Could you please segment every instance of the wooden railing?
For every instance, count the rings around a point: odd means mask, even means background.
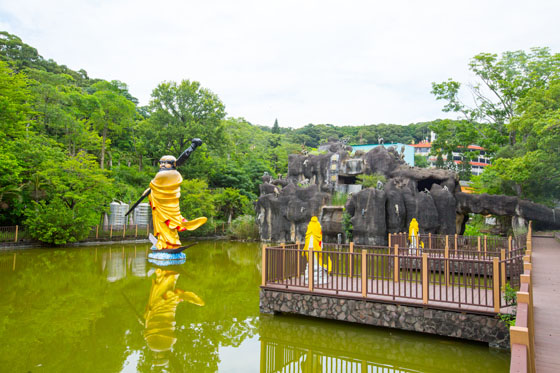
[[[516,237],[479,236],[444,235],[428,234],[418,234],[418,240],[423,243],[425,248],[437,249],[442,250],[446,248],[450,250],[459,250],[475,252],[492,253],[498,253],[503,249],[511,251],[525,246],[526,239],[526,235],[520,235]],[[411,246],[408,237],[408,233],[403,232],[399,233],[388,234],[389,247],[397,243],[401,247],[406,247]]]
[[[523,263],[524,273],[520,276],[521,280],[520,290],[517,293],[517,312],[515,326],[510,326],[511,359],[510,368],[510,372],[527,372],[532,373],[536,372],[535,365],[534,319],[533,307],[532,272],[532,229],[530,223],[527,238],[527,249],[526,254],[523,258]]]
[[[510,305],[503,296],[503,291],[507,283],[515,287],[520,285],[520,276],[523,270],[523,258],[525,247],[517,247],[513,250],[502,249],[498,252],[475,252],[460,248],[455,251],[428,248],[420,249],[400,248],[397,244],[392,247],[376,246],[341,245],[325,244],[322,251],[304,250],[300,243],[273,247],[262,246],[262,287],[281,288],[302,292],[321,292],[340,296],[372,298],[444,307],[477,309],[484,312],[497,313],[507,311]],[[316,261],[326,268],[330,264],[330,271],[319,270],[317,275],[305,275],[306,268],[313,268]]]
[[[83,229],[89,229],[88,235],[83,241],[114,241],[134,239],[147,238],[151,230],[151,225],[137,225],[132,224],[128,225],[112,225],[104,227],[99,225]],[[24,241],[29,242],[33,241],[29,235],[28,228],[17,225],[15,226],[6,226],[0,227],[0,243],[9,244],[16,243]]]

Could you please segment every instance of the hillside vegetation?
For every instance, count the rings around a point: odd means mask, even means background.
[[[550,204],[559,199],[559,153],[560,83],[558,79],[558,57],[543,49],[533,52],[524,60],[529,64],[548,61],[546,77],[535,77],[536,68],[526,73],[528,80],[508,103],[509,112],[501,116],[499,127],[468,111],[466,120],[439,120],[402,126],[391,124],[376,124],[356,126],[336,126],[329,124],[310,124],[294,130],[286,123],[281,126],[272,117],[269,126],[227,116],[226,106],[217,95],[194,80],[162,82],[154,88],[148,106],[140,106],[124,82],[90,78],[85,70],[76,71],[45,58],[15,35],[0,31],[0,225],[26,224],[39,240],[56,244],[76,241],[86,235],[89,226],[99,224],[111,201],[134,202],[147,187],[157,170],[157,161],[165,154],[179,155],[196,136],[205,142],[180,169],[185,180],[182,188],[181,207],[185,217],[208,216],[209,222],[198,234],[213,232],[215,227],[243,215],[252,215],[261,177],[265,171],[274,176],[287,173],[287,155],[313,149],[328,139],[347,139],[350,144],[376,143],[380,136],[387,142],[409,143],[422,141],[433,128],[440,137],[436,152],[443,153],[468,142],[488,146],[496,158],[495,165],[477,181],[479,190],[527,197]],[[434,87],[435,97],[449,100],[444,109],[465,112],[465,108],[457,104],[454,94],[460,84],[450,81]],[[500,111],[483,103],[476,113],[486,109],[490,114]],[[500,60],[496,58],[486,65],[497,64]],[[502,79],[510,79],[508,73],[503,73]],[[531,79],[537,79],[539,84],[530,84]]]

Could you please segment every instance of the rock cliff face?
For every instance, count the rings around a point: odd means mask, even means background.
[[[511,216],[514,225],[522,226],[530,219],[549,227],[560,227],[560,209],[553,210],[541,205],[507,196],[485,195],[472,195],[461,192],[458,176],[454,172],[440,169],[421,169],[406,165],[401,156],[394,148],[376,147],[364,154],[348,155],[351,148],[339,143],[331,143],[323,147],[328,153],[317,155],[290,155],[288,176],[283,179],[272,180],[269,176],[264,176],[260,197],[256,204],[257,221],[262,241],[278,242],[303,242],[308,223],[312,216],[318,216],[322,224],[324,241],[335,242],[339,233],[344,234],[341,207],[324,207],[328,205],[334,192],[350,194],[345,207],[352,226],[353,240],[356,244],[387,245],[387,234],[407,231],[411,218],[417,218],[421,233],[448,234],[463,233],[469,213]],[[383,175],[387,181],[374,188],[363,189],[356,182],[356,176],[361,174],[374,174]]]

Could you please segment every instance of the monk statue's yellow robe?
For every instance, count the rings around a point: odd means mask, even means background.
[[[177,305],[181,302],[185,301],[200,306],[204,306],[204,301],[194,293],[181,290],[175,288],[179,275],[177,272],[157,268],[155,272],[155,277],[152,281],[152,284],[148,301],[144,315],[145,323],[144,338],[151,350],[155,352],[164,352],[170,350],[176,342],[175,331],[175,318]]]
[[[314,252],[314,259],[316,262],[330,273],[332,269],[332,263],[329,257],[325,264],[323,261],[323,256],[320,252],[322,251],[322,229],[317,217],[313,216],[310,221],[306,233],[305,240],[304,253],[308,260],[309,260],[308,256],[309,248],[312,248]]]
[[[179,172],[173,169],[159,171],[150,183],[151,194],[149,196],[149,201],[152,209],[152,213],[154,230],[154,235],[157,239],[156,247],[158,250],[165,249],[174,249],[180,247],[181,243],[179,239],[178,231],[191,230],[195,230],[207,221],[207,217],[202,217],[189,221],[181,215],[179,204],[180,192],[180,186],[183,180]]]

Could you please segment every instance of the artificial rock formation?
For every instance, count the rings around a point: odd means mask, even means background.
[[[285,179],[272,180],[267,174],[260,188],[261,195],[256,204],[257,220],[262,241],[285,242],[303,241],[307,225],[312,215],[318,216],[323,227],[324,241],[336,243],[337,236],[349,228],[353,234],[353,241],[357,244],[387,245],[387,233],[405,232],[412,218],[417,219],[421,233],[448,234],[463,233],[469,213],[510,216],[515,227],[525,225],[527,221],[533,220],[545,226],[560,227],[560,211],[508,196],[462,194],[457,174],[448,170],[410,167],[404,161],[402,155],[395,148],[376,147],[366,153],[358,153],[351,157],[350,152],[351,148],[341,143],[329,143],[322,147],[327,152],[317,155],[290,155],[288,173]],[[362,190],[362,186],[356,183],[356,175],[371,174],[384,175],[386,183],[378,183],[377,187]],[[328,206],[333,192],[345,193],[349,195],[344,211],[350,216],[351,227],[343,227],[343,206]]]

